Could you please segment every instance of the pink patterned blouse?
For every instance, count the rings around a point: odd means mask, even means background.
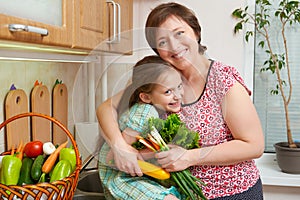
[[[243,80],[238,72],[235,68],[223,64],[217,61],[212,61],[205,88],[201,96],[196,102],[189,104],[183,106],[181,111],[178,113],[182,121],[186,123],[189,129],[196,131],[199,133],[201,139],[200,144],[202,146],[211,146],[233,140],[233,137],[223,118],[222,113],[221,103],[224,97],[229,90],[237,81],[241,83],[251,95],[251,93],[245,85]],[[194,166],[190,168],[193,175],[202,179],[207,185],[202,190],[209,199],[237,194],[247,190],[255,184],[259,178],[259,172],[255,164],[254,160],[249,160],[234,165],[222,166],[207,166],[209,165]]]

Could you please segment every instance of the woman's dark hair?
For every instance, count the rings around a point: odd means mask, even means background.
[[[158,82],[158,80],[162,74],[170,70],[175,70],[172,65],[162,59],[159,56],[153,55],[145,57],[141,60],[136,63],[133,67],[132,79],[132,83],[125,89],[117,108],[117,112],[119,117],[124,112],[135,104],[140,102],[139,93],[150,93],[154,87]]]
[[[199,53],[204,54],[207,48],[206,47],[201,45],[201,28],[197,18],[192,10],[182,5],[177,3],[172,2],[170,3],[166,3],[158,5],[157,7],[152,10],[148,16],[145,27],[146,28],[145,32],[147,41],[151,48],[158,54],[158,52],[156,46],[156,31],[159,26],[166,21],[168,17],[173,16],[174,16],[184,21],[191,27],[198,38],[199,49]]]

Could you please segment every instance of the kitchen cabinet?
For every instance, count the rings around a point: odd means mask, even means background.
[[[46,0],[38,1],[30,0],[26,1],[20,0],[13,0],[9,1],[0,1],[0,38],[5,40],[29,43],[67,47],[71,47],[72,43],[72,1],[68,0],[52,0],[54,1]],[[43,19],[45,15],[48,19]],[[59,19],[57,23],[55,17]],[[41,12],[43,16],[39,17]],[[53,14],[49,11],[55,12]]]
[[[75,0],[74,13],[75,18],[74,22],[73,43],[74,48],[88,49],[98,51],[111,52],[115,53],[130,54],[132,50],[132,23],[133,1],[131,0],[92,0]]]
[[[30,0],[25,1],[19,0],[0,2],[0,39],[5,40],[14,41],[32,44],[39,44],[78,50],[90,51],[92,50],[122,54],[131,54],[132,50],[132,24],[133,0],[69,0],[42,0],[38,1]],[[51,15],[58,16],[60,23],[56,23],[54,19],[50,15],[50,21],[39,20],[43,17],[35,17],[38,19],[33,19],[27,15],[39,16],[41,7],[45,7],[45,12],[51,7],[56,7],[53,9],[56,13]],[[15,13],[7,11],[14,10],[14,5],[18,5],[22,11]],[[40,4],[40,6],[28,6],[28,2],[33,3]],[[22,3],[28,7],[23,10],[21,5]],[[31,14],[37,11],[37,14]],[[37,32],[42,31],[41,34]]]

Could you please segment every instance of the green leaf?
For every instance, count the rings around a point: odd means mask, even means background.
[[[237,8],[239,9],[235,9],[232,13],[232,16],[237,18],[242,19],[243,17],[242,18],[243,10],[241,8]]]
[[[249,37],[252,37],[253,35],[253,31],[247,31],[245,36],[245,40],[248,42],[249,41]]]
[[[243,29],[243,25],[242,22],[238,22],[235,26],[234,29],[234,33],[236,33]]]
[[[264,48],[265,42],[264,41],[260,41],[258,44],[258,46],[261,46],[259,47]]]

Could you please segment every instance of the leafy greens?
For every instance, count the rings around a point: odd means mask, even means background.
[[[189,130],[186,126],[180,119],[177,114],[171,114],[164,120],[165,119],[155,118],[153,117],[148,120],[149,129],[147,130],[151,130],[152,125],[153,126],[157,129],[161,136],[164,141],[168,144],[172,144],[180,146],[186,149],[200,148],[199,147],[199,135],[197,132]],[[132,145],[137,149],[142,149],[146,147],[143,144],[139,142],[136,142]],[[142,137],[146,138],[149,132],[147,131],[146,131],[142,133],[141,134]]]

